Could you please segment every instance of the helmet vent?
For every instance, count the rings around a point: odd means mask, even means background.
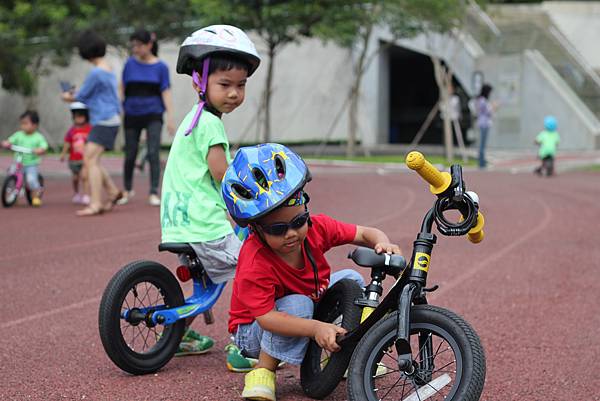
[[[250,192],[243,186],[237,183],[233,183],[231,186],[232,189],[239,198],[242,198],[247,200],[251,200],[252,196]]]
[[[215,35],[218,34],[213,30],[209,29],[205,29],[206,32],[209,32]]]
[[[285,163],[283,159],[280,155],[275,155],[274,161],[275,165],[276,174],[278,179],[281,179],[285,177]]]
[[[269,190],[269,186],[268,181],[262,170],[258,168],[252,168],[252,173],[254,177],[256,182],[264,189],[268,191]]]

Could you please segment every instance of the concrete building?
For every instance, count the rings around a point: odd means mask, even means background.
[[[466,17],[465,29],[450,35],[422,35],[411,39],[395,40],[384,27],[375,31],[367,51],[373,58],[363,77],[359,107],[359,137],[363,145],[372,149],[386,149],[391,144],[409,144],[437,101],[438,94],[429,55],[437,56],[452,69],[463,112],[461,123],[466,133],[471,121],[467,105],[468,99],[476,95],[482,82],[489,82],[494,86],[493,99],[500,103],[489,145],[492,149],[529,149],[545,115],[554,113],[559,121],[563,149],[576,150],[600,149],[600,80],[596,71],[600,65],[600,57],[594,50],[594,32],[600,32],[600,2],[547,2],[539,5],[490,7],[486,13],[473,8]],[[272,102],[272,140],[290,143],[345,140],[348,129],[348,114],[346,100],[353,79],[351,66],[357,52],[312,38],[284,48],[275,60]],[[42,121],[41,127],[52,143],[59,144],[70,123],[67,106],[59,100],[59,80],[66,79],[80,85],[91,66],[78,58],[67,68],[54,70],[51,75],[40,78],[39,109]],[[223,118],[232,142],[252,143],[262,141],[262,115],[260,107],[266,72],[264,64],[248,82],[246,100],[242,108]],[[161,43],[160,56],[170,66],[176,120],[180,121],[196,100],[189,77],[175,74],[178,47],[177,43]],[[25,100],[15,95],[0,91],[0,137],[4,138],[16,129],[18,116],[25,108]],[[436,117],[422,139],[422,144],[440,144],[442,140],[441,119]],[[119,75],[126,56],[112,50],[109,59]],[[469,142],[477,142],[477,133],[473,130],[467,135]],[[164,132],[163,142],[169,142],[169,136]],[[265,54],[257,41],[259,53]]]

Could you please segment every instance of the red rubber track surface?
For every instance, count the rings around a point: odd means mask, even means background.
[[[600,328],[600,249],[597,228],[600,218],[598,173],[566,173],[550,179],[523,174],[466,171],[467,188],[478,192],[486,221],[484,242],[474,246],[464,238],[439,237],[432,256],[428,285],[439,284],[441,288],[429,297],[431,303],[453,310],[468,320],[480,335],[487,354],[487,378],[482,400],[600,400],[600,343],[597,339]],[[48,178],[43,208],[31,209],[22,198],[14,208],[0,210],[0,312],[0,400],[238,400],[245,376],[227,372],[223,347],[229,342],[226,328],[229,286],[215,307],[216,324],[207,327],[198,318],[195,329],[216,339],[214,350],[201,356],[175,358],[156,374],[136,377],[122,372],[106,357],[98,336],[98,304],[106,283],[121,266],[136,259],[153,259],[175,269],[176,256],[156,252],[160,238],[159,209],[146,206],[142,179],[132,202],[100,217],[75,218],[76,206],[70,204],[70,184],[67,178]],[[327,213],[339,219],[381,228],[409,255],[423,216],[434,200],[427,187],[413,172],[391,172],[371,167],[351,168],[315,166],[313,182],[308,185],[312,213]],[[300,392],[298,367],[288,366],[277,372],[277,396],[280,401],[308,399]],[[327,255],[331,265],[340,268],[352,267],[346,256],[351,246],[334,249]],[[346,385],[343,381],[329,399],[346,400]]]

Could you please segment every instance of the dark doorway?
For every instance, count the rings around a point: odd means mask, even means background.
[[[435,81],[432,62],[428,56],[401,47],[393,46],[389,49],[390,74],[390,118],[389,143],[410,144],[418,131],[426,120],[428,115],[438,100],[438,89]],[[443,144],[443,122],[438,112],[420,140],[419,144]],[[465,141],[467,129],[470,125],[470,117],[468,109],[468,96],[458,82],[454,79],[455,92],[460,99],[462,113],[460,123]]]

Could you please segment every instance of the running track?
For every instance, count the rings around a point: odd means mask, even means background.
[[[467,188],[478,191],[486,219],[486,240],[477,246],[461,238],[440,237],[432,258],[429,285],[439,284],[441,288],[430,296],[430,302],[453,310],[469,320],[481,337],[487,354],[487,379],[482,400],[542,400],[547,401],[600,400],[600,342],[597,337],[600,330],[600,250],[598,234],[600,186],[598,173],[564,173],[553,179],[541,179],[529,174],[466,171]],[[238,400],[243,384],[243,375],[227,372],[222,347],[227,343],[226,324],[229,288],[216,306],[217,324],[205,327],[199,318],[196,328],[218,340],[211,353],[196,357],[176,358],[155,375],[133,377],[117,369],[104,354],[97,331],[98,303],[105,285],[119,267],[135,259],[149,258],[174,267],[176,257],[156,252],[160,237],[157,209],[145,205],[145,197],[139,196],[131,203],[101,217],[75,218],[67,178],[49,178],[43,208],[34,209],[21,205],[0,211],[0,311],[0,400]],[[314,166],[314,181],[308,185],[313,213],[325,212],[343,220],[380,227],[409,254],[423,215],[433,200],[424,183],[413,173],[373,168]],[[300,389],[298,368],[289,366],[278,372],[278,401],[305,400]],[[328,253],[332,266],[348,267],[347,246]],[[329,400],[345,400],[345,388],[343,381]],[[136,183],[138,194],[144,194],[146,177]]]

